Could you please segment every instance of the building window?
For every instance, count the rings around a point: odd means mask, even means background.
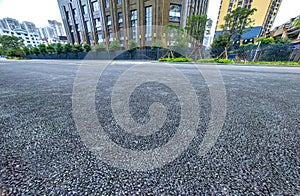
[[[81,28],[79,24],[75,24],[77,25],[75,26],[77,31],[79,31],[77,32],[81,31]]]
[[[137,27],[138,29],[137,24],[137,10],[133,10],[132,12],[131,10],[131,23],[132,35],[132,39],[137,40]]]
[[[102,26],[100,18],[96,18],[95,21],[95,26],[97,30],[102,30]]]
[[[69,26],[70,32],[74,32],[74,30],[73,26]]]
[[[68,22],[70,22],[71,18],[71,12],[67,12],[67,16],[66,14]]]
[[[122,4],[122,0],[117,0],[117,4],[120,5]]]
[[[104,34],[100,33],[98,34],[97,35],[98,39],[98,43],[102,43],[104,40],[103,39],[103,35]]]
[[[99,11],[100,9],[99,2],[97,1],[92,3],[93,11],[96,12],[94,11]]]
[[[88,14],[88,10],[86,5],[82,6],[83,14],[85,14],[83,15]]]
[[[77,9],[73,9],[73,14],[75,18],[78,16],[78,10]]]
[[[110,29],[112,28],[111,16],[107,16],[107,28]]]
[[[92,32],[91,22],[90,21],[86,21],[86,25],[87,29],[88,32]]]
[[[120,40],[123,41],[124,39],[124,31],[122,30],[120,30]]]
[[[108,8],[111,6],[108,4],[110,4],[109,0],[105,0],[105,7]]]
[[[123,27],[123,17],[122,12],[119,12],[118,15],[118,21],[119,27]]]
[[[182,6],[180,5],[176,5],[172,4],[174,5],[170,5],[169,20],[171,22],[180,22],[181,16],[181,10]]]
[[[113,36],[112,32],[109,32],[109,41],[113,41]]]
[[[93,39],[92,35],[90,35],[88,36],[89,42],[89,43],[92,47],[93,45]]]
[[[146,7],[145,12],[146,13],[145,18],[146,31],[145,34],[146,41],[151,41],[152,35],[152,6],[148,6],[150,7]]]
[[[78,43],[82,44],[80,43],[82,43],[81,39],[82,41],[82,34],[79,30],[78,33]]]

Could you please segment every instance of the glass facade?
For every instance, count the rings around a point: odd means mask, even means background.
[[[91,22],[90,21],[86,21],[86,24],[87,30],[89,33],[92,32]]]
[[[98,43],[102,43],[104,41],[103,38],[103,34],[102,33],[98,33],[97,35],[98,41]]]
[[[132,38],[133,40],[137,40],[137,27],[138,29],[137,22],[137,10],[133,10],[132,12],[131,10],[131,24],[132,34]]]
[[[112,25],[111,16],[108,16],[106,17],[107,21],[107,28],[110,29],[112,28]]]
[[[145,12],[145,35],[146,41],[151,41],[152,37],[152,6],[148,6],[150,7],[146,7]]]
[[[95,24],[96,30],[99,30],[97,31],[102,30],[102,26],[100,18],[96,18],[95,20]]]
[[[122,12],[119,12],[118,15],[118,23],[119,27],[123,27],[123,16]]]
[[[93,35],[93,43],[98,42],[97,36],[100,32],[108,43],[110,32],[114,36],[113,39],[119,40],[122,44],[122,40],[126,49],[130,40],[132,39],[140,43],[141,47],[150,46],[152,41],[165,39],[166,35],[154,26],[163,26],[170,23],[182,27],[186,24],[185,18],[190,15],[200,14],[200,6],[205,8],[208,0],[180,0],[166,1],[163,5],[163,1],[145,0],[130,0],[126,1],[118,0],[58,0],[60,8],[61,8],[64,22],[66,26],[68,39],[71,40],[70,31],[68,26],[79,24],[81,25],[82,38],[82,42],[89,42],[88,35]],[[75,39],[78,40],[77,32],[75,29]],[[249,2],[252,0],[241,0]]]

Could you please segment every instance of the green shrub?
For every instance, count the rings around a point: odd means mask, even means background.
[[[182,58],[175,58],[174,57],[173,62],[190,62],[194,61],[190,58],[180,57]]]
[[[230,64],[234,64],[234,61],[233,60],[225,59],[215,59],[215,62],[219,63]]]
[[[57,44],[50,44],[46,46],[46,50],[48,54],[53,54],[55,51],[55,45]]]
[[[126,50],[131,51],[138,49],[139,48],[139,44],[134,40],[129,40],[128,45],[128,49]]]
[[[30,48],[28,47],[24,47],[22,48],[25,55],[27,55],[31,54]]]
[[[215,63],[216,62],[215,59],[211,58],[213,59],[201,59],[197,60],[197,62],[202,63]]]
[[[171,62],[171,58],[161,58],[157,61],[162,62]]]
[[[165,47],[164,43],[160,40],[155,41],[157,42],[153,42],[151,48],[153,49],[160,48],[161,49]]]
[[[76,53],[83,52],[83,48],[81,44],[76,44],[72,45],[71,51],[74,53]]]
[[[111,42],[109,46],[109,50],[112,51],[116,51],[121,49],[121,46],[120,41],[116,40],[115,40]]]
[[[20,58],[24,57],[25,53],[24,52],[21,48],[16,48],[11,50],[10,49],[7,53],[7,56],[10,57],[20,57]]]
[[[263,65],[293,65],[297,66],[300,65],[300,61],[298,62],[281,61],[257,61],[255,62],[248,62],[248,64],[252,64]]]
[[[45,44],[42,44],[38,45],[38,47],[40,54],[46,54],[47,52],[46,45]]]
[[[91,46],[90,45],[85,43],[83,46],[83,50],[84,52],[88,52],[91,51]]]
[[[61,43],[57,43],[56,45],[55,43],[54,49],[54,53],[57,54],[61,54],[63,51],[63,45]]]
[[[64,44],[62,48],[62,53],[68,53],[72,51],[72,45],[69,43],[65,44]]]
[[[103,44],[99,44],[94,46],[94,50],[97,52],[101,51],[105,51],[106,50],[106,46]]]
[[[159,62],[192,62],[192,59],[191,58],[181,57],[179,58],[161,58],[160,57]]]

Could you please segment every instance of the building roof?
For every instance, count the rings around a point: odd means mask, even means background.
[[[243,40],[257,38],[259,35],[262,29],[262,26],[256,26],[258,27],[246,28],[245,31],[247,31],[243,34],[241,39]],[[219,35],[223,33],[223,31],[216,31],[215,34],[215,38],[219,36]]]

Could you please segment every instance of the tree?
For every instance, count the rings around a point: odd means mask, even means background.
[[[57,54],[61,54],[63,50],[63,47],[61,43],[57,43],[54,47],[55,52],[54,50],[54,52]]]
[[[291,44],[291,40],[289,38],[285,38],[279,37],[281,38],[276,38],[275,41],[276,44]]]
[[[28,55],[31,54],[30,48],[28,47],[23,47],[22,50],[23,48],[24,55]]]
[[[261,37],[262,38],[258,38],[257,42],[259,42],[263,45],[266,45],[275,43],[275,42],[274,38],[270,37],[271,38],[267,38]]]
[[[64,44],[62,48],[62,53],[68,53],[72,52],[72,45],[69,43],[65,44]]]
[[[179,48],[187,48],[189,45],[189,39],[186,35],[182,34],[183,35],[179,35],[176,39],[176,40],[173,45],[174,47]]]
[[[128,45],[128,49],[126,50],[130,51],[137,50],[135,49],[139,48],[139,44],[134,40],[130,39],[132,40],[129,40]]]
[[[189,36],[194,39],[192,42],[194,49],[190,55],[188,56],[191,57],[194,55],[194,60],[196,61],[198,57],[199,54],[201,59],[203,56],[201,48],[202,48],[203,41],[206,28],[206,25],[209,20],[206,15],[204,15],[200,14],[202,15],[190,16],[187,19],[187,24],[185,28],[186,31]]]
[[[253,9],[241,8],[239,7],[224,17],[225,22],[226,23],[220,27],[224,30],[222,31],[228,33],[227,42],[225,48],[225,58],[228,59],[228,49],[232,41],[239,41],[241,36],[245,33],[245,31],[246,27],[250,27],[254,23],[254,19],[250,18],[254,13],[258,9],[254,8]]]
[[[300,18],[298,18],[294,20],[293,24],[296,28],[300,28]]]
[[[10,36],[4,35],[2,36],[0,36],[1,54],[3,55],[10,56],[7,53],[13,54],[15,50],[15,52],[21,50],[22,47],[24,47],[24,44],[22,39],[14,36]]]
[[[0,56],[3,55],[4,55],[4,51],[2,46],[0,44]]]
[[[38,45],[38,47],[40,54],[46,54],[47,52],[46,45],[45,44],[42,44]]]
[[[40,52],[38,48],[36,47],[34,47],[30,49],[30,53],[33,54],[37,55],[41,53]]]
[[[46,50],[48,54],[53,54],[55,51],[55,45],[57,44],[49,44],[48,46],[47,44]]]
[[[81,44],[75,44],[73,45],[72,46],[71,51],[74,53],[78,54],[79,52],[83,52],[84,50]]]
[[[200,14],[201,15],[189,16],[187,19],[187,24],[185,28],[186,31],[188,35],[189,35],[193,38],[199,43],[201,44],[203,43],[204,35],[206,27],[207,21],[209,20],[206,15]]]
[[[165,47],[162,41],[160,40],[155,41],[157,42],[153,42],[151,48],[153,49],[157,49],[157,48],[161,49]]]
[[[103,44],[98,44],[94,46],[94,50],[97,52],[101,51],[105,51],[106,50],[106,46]]]
[[[221,34],[216,38],[213,40],[211,52],[212,56],[220,58],[218,57],[220,57],[224,54],[225,48],[227,44],[227,42],[229,35],[228,33],[224,33],[222,34]],[[230,47],[232,43],[230,42],[229,48]]]
[[[91,51],[91,46],[89,44],[85,43],[83,46],[83,50],[84,52],[88,52]]]
[[[119,41],[117,40],[115,40],[111,42],[109,46],[109,50],[112,51],[116,51],[121,49],[121,46]]]

